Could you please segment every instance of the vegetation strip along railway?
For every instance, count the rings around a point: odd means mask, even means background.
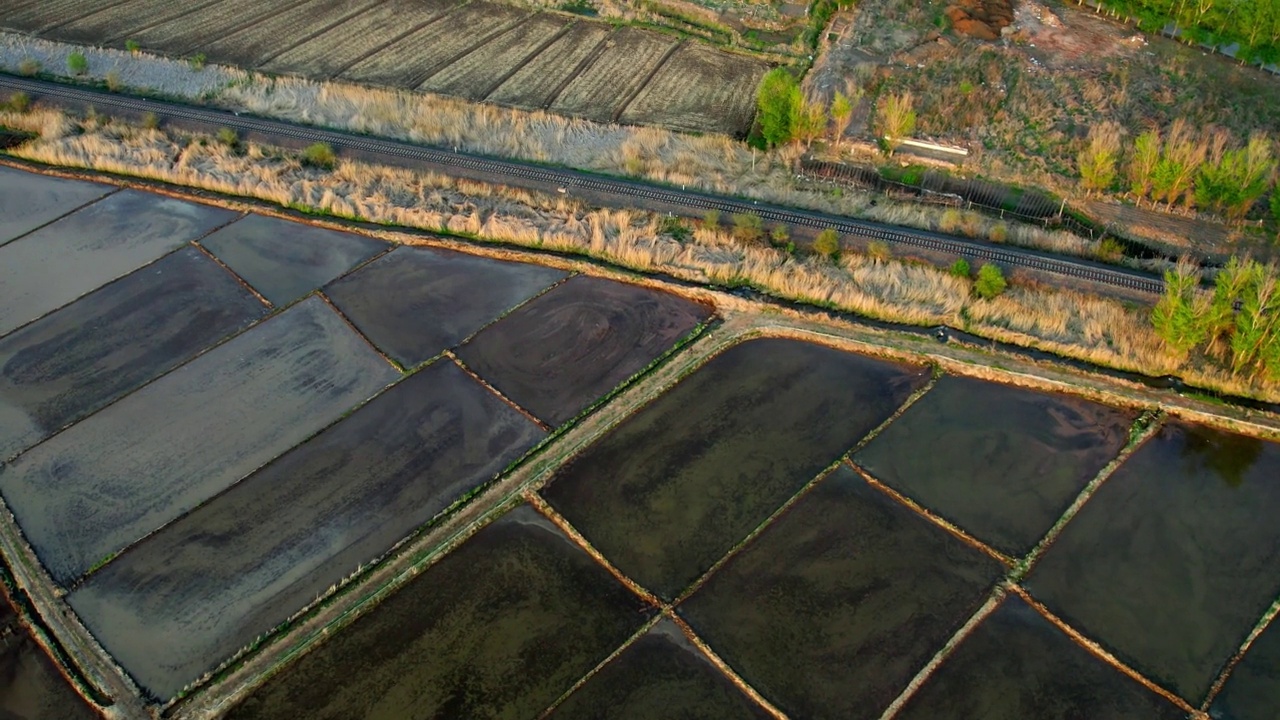
[[[634,181],[594,176],[586,173],[447,151],[397,141],[361,136],[167,102],[118,96],[104,92],[0,75],[0,87],[54,99],[202,123],[247,132],[308,143],[320,142],[377,156],[399,158],[422,162],[450,176],[466,170],[468,177],[512,186],[550,185],[566,189],[579,189],[615,199],[612,204],[633,208],[632,197],[695,213],[712,209],[729,214],[754,213],[767,221],[817,229],[832,227],[844,234],[887,243],[893,246],[922,249],[1069,277],[1155,295],[1163,293],[1164,281],[1148,275],[1013,247],[999,247],[946,235],[757,202],[662,187]]]

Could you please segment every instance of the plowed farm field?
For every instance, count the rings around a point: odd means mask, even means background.
[[[597,121],[661,126],[679,130],[745,136],[753,120],[755,88],[768,66],[765,61],[721,50],[699,41],[632,27],[620,27],[558,11],[535,11],[496,1],[408,0],[200,0],[186,4],[177,0],[117,0],[105,3],[86,0],[0,0],[0,27],[69,42],[121,48],[131,42],[155,52],[181,57],[205,56],[207,60],[272,73],[341,80],[447,95],[528,109],[542,109]]]

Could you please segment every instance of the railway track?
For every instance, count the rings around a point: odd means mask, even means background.
[[[768,221],[817,229],[833,227],[845,235],[883,242],[898,248],[915,248],[1001,264],[1007,268],[1023,268],[1148,294],[1163,293],[1163,280],[1152,276],[1079,259],[1062,257],[1027,249],[993,245],[963,238],[805,210],[588,174],[582,172],[510,161],[242,115],[225,111],[132,97],[18,77],[0,76],[0,87],[75,104],[140,113],[153,113],[162,118],[190,121],[273,138],[286,138],[303,143],[325,142],[337,149],[355,150],[372,156],[415,161],[438,167],[444,173],[461,170],[470,176],[485,175],[495,182],[520,186],[537,185],[588,191],[608,198],[616,205],[627,206],[629,200],[641,199],[693,213],[712,209],[729,214],[751,212]]]

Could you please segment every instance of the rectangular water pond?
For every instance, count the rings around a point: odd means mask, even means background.
[[[125,189],[0,248],[0,336],[144,265],[236,218],[236,212]]]
[[[266,313],[266,308],[236,281],[232,275],[195,248],[182,249],[0,339],[0,461],[46,437],[72,421],[80,419],[177,366]]]
[[[540,266],[496,260],[441,250],[401,247],[328,286],[324,291],[338,308],[385,353],[406,367],[415,366],[462,341],[481,327],[565,277],[566,272]]]
[[[664,618],[576,690],[548,716],[552,720],[595,720],[602,717],[617,720],[706,720],[766,720],[773,717],[740,690],[688,640],[674,622]]]
[[[1033,594],[1074,627],[1115,653],[1117,657],[1194,705],[1199,705],[1216,676],[1280,592],[1280,452],[1280,444],[1181,423],[1170,423],[1131,456],[1082,508],[1031,572],[1026,583]]]
[[[578,276],[525,304],[460,347],[457,354],[466,364],[516,403],[553,427],[571,419],[600,397],[648,365],[712,314],[710,308],[671,294],[598,278]]]
[[[537,512],[525,504],[487,526],[370,611],[270,679],[226,716],[232,720],[281,718],[417,720],[431,718],[535,718],[640,627],[653,611]]]
[[[1019,557],[1030,551],[1067,509],[1081,490],[1123,447],[1136,414],[1070,396],[1033,391],[969,378],[947,376],[857,454],[855,461],[880,480],[1006,554]]]
[[[794,340],[766,339],[746,341],[722,353],[584,451],[561,470],[541,493],[620,569],[652,592],[672,600],[819,472],[849,450],[929,379],[928,368],[897,364]]]
[[[259,215],[250,215],[201,239],[199,243],[276,306],[286,305],[333,280],[389,247],[387,243],[358,234],[341,232]]]
[[[0,166],[0,247],[13,240],[84,205],[100,198],[117,189],[111,186],[47,176],[8,167]]]
[[[1069,638],[1015,594],[1009,594],[992,614],[984,619],[930,677],[897,716],[903,720],[1082,720],[1185,720],[1186,714],[1172,703],[1106,663]]]
[[[399,375],[319,299],[312,298],[259,325],[39,445],[0,470],[0,489],[37,553],[57,582],[68,584],[103,559],[206,500],[339,417],[346,410],[375,393]]]
[[[445,359],[411,376],[333,426],[128,551],[96,573],[67,598],[91,631],[142,686],[159,698],[168,698],[260,635],[267,632],[444,509],[496,475],[544,436],[543,431],[451,362]]]
[[[715,573],[679,610],[710,647],[759,692],[791,717],[857,720],[878,718],[928,661],[981,605],[1005,567],[872,487],[846,466],[842,464]]]

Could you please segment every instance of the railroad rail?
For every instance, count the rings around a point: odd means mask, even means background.
[[[183,120],[304,143],[326,142],[336,149],[349,149],[377,157],[416,161],[437,167],[444,173],[467,171],[468,176],[487,175],[494,182],[526,187],[530,184],[584,190],[609,199],[610,204],[627,207],[636,198],[680,209],[690,214],[713,209],[727,214],[754,212],[764,220],[816,229],[831,227],[844,235],[887,243],[892,247],[921,249],[995,263],[1011,268],[1023,268],[1148,294],[1162,294],[1164,281],[1151,275],[1022,248],[1000,246],[959,237],[748,200],[672,188],[635,181],[603,177],[577,171],[470,154],[380,138],[375,138],[184,104],[131,97],[43,81],[0,75],[0,87],[70,103],[140,113],[153,113],[162,118]]]

